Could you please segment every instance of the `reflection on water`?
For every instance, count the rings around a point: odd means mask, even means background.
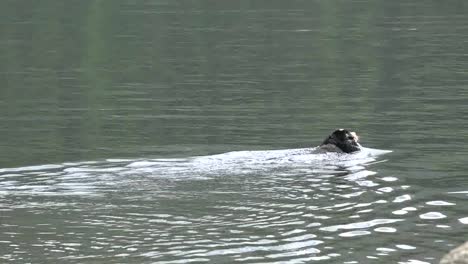
[[[370,0],[348,1],[293,0],[89,1],[0,1],[0,239],[0,263],[185,263],[189,262],[238,263],[436,263],[441,255],[466,239],[468,180],[466,127],[468,112],[468,50],[467,1],[446,4],[440,1]],[[388,162],[370,152],[354,156],[312,155],[305,148],[318,145],[334,128],[349,128],[358,131],[365,146],[395,151],[384,156]],[[252,151],[282,148],[278,151]]]
[[[420,240],[399,235],[408,231],[424,234],[452,228],[445,218],[445,208],[457,205],[448,201],[414,201],[410,186],[402,184],[397,177],[379,174],[372,169],[384,161],[377,156],[386,152],[367,148],[359,154],[311,154],[311,148],[270,151],[243,151],[209,156],[173,159],[117,160],[58,164],[6,169],[0,170],[0,188],[2,220],[1,226],[3,250],[2,259],[6,261],[31,260],[46,262],[58,259],[65,261],[105,261],[176,263],[199,262],[235,262],[302,263],[312,261],[358,263],[373,259],[390,262],[403,256],[420,255],[423,245]],[[418,258],[423,263],[431,263],[430,253],[428,259]],[[415,218],[421,218],[414,224],[409,224]]]

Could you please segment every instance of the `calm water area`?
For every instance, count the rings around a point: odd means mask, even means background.
[[[220,0],[155,0],[141,1],[99,0],[40,1],[0,0],[0,263],[303,263],[437,263],[443,254],[468,239],[468,1],[302,0]],[[357,132],[366,151],[351,155],[313,154],[311,150],[336,128],[348,128]],[[382,155],[379,150],[393,151]]]

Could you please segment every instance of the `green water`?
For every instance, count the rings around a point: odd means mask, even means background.
[[[379,263],[416,260],[434,263],[448,249],[466,239],[467,162],[468,70],[468,5],[462,1],[298,1],[10,1],[0,3],[0,168],[7,168],[85,161],[104,161],[103,168],[115,166],[104,163],[106,159],[159,159],[182,158],[244,150],[291,149],[316,146],[335,128],[351,128],[359,134],[363,145],[372,148],[393,150],[385,162],[371,168],[380,178],[393,177],[399,179],[388,187],[413,197],[409,205],[420,211],[412,215],[404,215],[395,235],[417,249],[397,249],[388,256],[372,255],[365,239],[337,244],[328,254],[340,254],[335,263],[354,260],[364,264],[376,257]],[[258,251],[206,252],[205,256],[170,253],[168,245],[157,248],[138,247],[134,250],[88,252],[86,246],[67,252],[45,255],[38,243],[41,232],[4,237],[16,230],[37,227],[36,216],[57,226],[61,234],[51,239],[59,244],[73,242],[87,244],[86,235],[65,239],[63,234],[89,231],[62,214],[71,204],[59,208],[51,205],[59,202],[60,196],[46,199],[38,213],[26,205],[38,197],[16,193],[8,175],[0,176],[0,204],[6,211],[0,215],[0,241],[5,261],[19,262],[49,263],[62,258],[66,262],[108,263],[118,261],[126,263],[144,263],[197,259],[215,263],[288,261],[296,263],[322,260],[318,259],[299,260],[292,255],[269,256],[271,248]],[[147,204],[140,209],[182,217],[188,221],[209,215],[204,224],[227,212],[216,212],[219,190],[238,193],[222,203],[227,207],[244,203],[242,192],[255,186],[255,179],[224,172],[205,186],[197,180],[190,181],[190,172],[183,172],[187,179],[182,185],[164,182],[155,186],[161,193],[173,193],[173,207],[149,202],[155,197],[136,187],[133,193],[121,192],[121,198],[143,197]],[[77,210],[92,218],[122,216],[133,212],[107,188],[91,202],[82,197],[75,198],[87,205],[113,203],[119,211],[92,209],[78,202]],[[36,183],[35,175],[55,181],[48,167],[14,181],[14,187]],[[186,229],[169,228],[164,237],[169,241],[190,240]],[[248,240],[253,237],[249,230],[241,230],[245,236],[234,233],[224,234],[221,227],[219,237]],[[258,188],[277,188],[285,183],[273,172],[271,182],[262,174],[267,184]],[[392,203],[374,210],[386,215],[402,208]],[[145,224],[130,232],[143,244]],[[424,213],[441,212],[446,217],[425,221]],[[197,230],[200,241],[210,238],[215,245],[219,238]],[[378,237],[381,248],[392,243],[398,238]],[[441,200],[454,205],[431,208],[431,203]],[[383,197],[376,191],[366,199],[376,202]],[[181,190],[191,190],[198,195],[185,197]],[[255,236],[268,238],[269,231],[256,232]],[[233,219],[223,219],[231,226],[240,225]],[[341,182],[327,182],[334,190]],[[111,238],[113,234],[103,229],[104,237]],[[87,258],[65,258],[73,254]],[[293,176],[289,189],[295,190]],[[320,256],[316,251],[303,253]],[[319,251],[327,251],[326,242]],[[187,247],[184,252],[198,249]]]

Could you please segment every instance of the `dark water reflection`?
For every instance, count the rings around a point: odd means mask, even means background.
[[[466,239],[467,210],[466,119],[468,112],[467,8],[465,2],[408,1],[291,1],[7,1],[0,2],[0,150],[1,167],[0,172],[0,255],[4,263],[74,262],[178,263],[210,261],[214,263],[295,263],[316,261],[326,263],[436,263],[443,252]],[[258,157],[239,163],[211,165],[210,170],[199,170],[185,159],[237,150],[290,149],[315,146],[335,127],[356,128],[365,146],[393,150],[382,164],[367,160],[360,164],[326,164],[283,158],[257,163]]]

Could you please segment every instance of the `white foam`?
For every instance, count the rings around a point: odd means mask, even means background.
[[[30,166],[15,168],[6,168],[0,169],[0,173],[7,172],[20,172],[37,171],[46,170],[63,168],[63,165],[53,164],[45,164],[47,165],[42,165]]]
[[[9,179],[3,182],[3,189],[0,195],[93,195],[100,193],[105,186],[116,185],[130,186],[132,182],[139,182],[139,177],[154,177],[181,180],[187,179],[196,180],[204,180],[225,175],[245,175],[249,174],[276,175],[304,175],[319,181],[339,175],[348,175],[344,179],[355,182],[361,186],[374,186],[379,185],[367,178],[376,173],[365,169],[369,163],[375,162],[378,155],[390,152],[366,148],[355,154],[333,153],[316,153],[316,148],[301,148],[299,149],[268,150],[260,151],[236,151],[213,155],[181,158],[147,159],[108,159],[104,161],[88,161],[71,163],[51,164],[13,168],[0,169],[0,179]],[[31,184],[20,184],[16,177],[29,177]],[[354,191],[346,196],[359,195],[363,192]]]
[[[259,151],[237,151],[214,155],[194,157],[192,163],[195,167],[228,168],[238,168],[249,169],[285,166],[291,167],[295,167],[307,166],[308,168],[313,167],[316,169],[334,166],[345,167],[352,171],[361,171],[365,168],[361,166],[377,160],[375,158],[380,155],[391,152],[391,151],[363,148],[360,152],[351,154],[335,153],[316,153],[317,148],[304,148],[300,149],[271,150]],[[364,175],[358,175],[364,177],[370,174]]]

